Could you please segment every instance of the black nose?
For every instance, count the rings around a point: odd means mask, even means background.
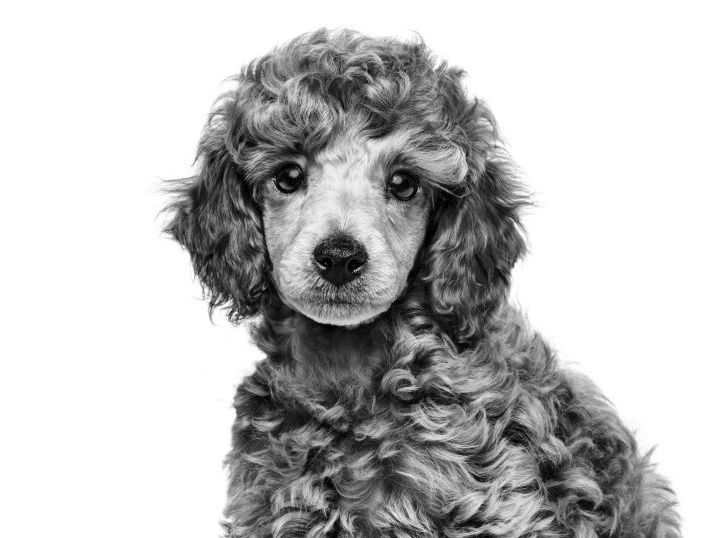
[[[334,235],[322,241],[314,250],[315,263],[319,273],[323,278],[337,286],[340,286],[357,278],[360,274],[368,259],[367,252],[361,243],[345,235]]]

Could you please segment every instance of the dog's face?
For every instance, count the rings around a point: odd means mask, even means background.
[[[504,297],[512,266],[526,248],[519,229],[519,211],[526,201],[502,151],[490,110],[464,92],[461,70],[436,61],[424,44],[363,36],[353,31],[320,31],[299,37],[248,65],[237,78],[237,85],[216,103],[198,146],[201,166],[197,175],[175,186],[176,200],[169,208],[174,216],[166,228],[188,251],[212,309],[226,306],[230,320],[237,321],[262,313],[274,317],[291,316],[284,304],[320,323],[349,326],[366,323],[388,309],[409,285],[416,291],[410,304],[414,310],[423,308],[449,329],[456,342],[469,342],[480,330],[481,319]]]
[[[425,174],[438,165],[446,169],[456,164],[452,162],[440,163],[434,154],[411,152],[411,132],[401,131],[384,137],[371,139],[359,132],[346,133],[312,158],[294,156],[277,166],[272,178],[263,185],[263,219],[265,239],[272,265],[272,277],[283,301],[317,322],[338,325],[354,325],[368,321],[389,308],[406,286],[408,276],[424,237],[430,202],[430,186]],[[443,155],[444,160],[455,159],[455,155]]]

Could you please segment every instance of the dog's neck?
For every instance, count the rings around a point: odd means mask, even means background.
[[[265,305],[263,315],[253,326],[253,337],[258,346],[266,355],[269,362],[283,373],[283,382],[288,390],[300,391],[308,400],[330,404],[336,400],[358,403],[374,392],[377,380],[388,365],[389,355],[386,345],[390,331],[390,311],[379,316],[371,322],[351,328],[320,324],[291,309],[276,299]]]
[[[370,383],[377,370],[385,366],[386,356],[380,321],[351,328],[318,324],[300,314],[296,314],[295,331],[290,337],[291,357],[295,363],[296,373],[315,386],[339,387],[348,385],[365,386]]]

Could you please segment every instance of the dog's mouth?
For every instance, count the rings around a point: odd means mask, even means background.
[[[383,293],[379,294],[372,292],[366,282],[358,279],[347,285],[338,287],[326,282],[314,282],[300,293],[292,296],[283,295],[283,300],[295,309],[318,323],[343,326],[350,326],[363,324],[371,321],[390,307],[393,301],[390,293]]]
[[[299,298],[304,301],[333,305],[349,305],[359,306],[365,303],[374,301],[376,294],[371,281],[365,274],[348,283],[338,286],[322,278],[318,274],[313,274],[308,280],[305,287],[299,294]]]
[[[390,302],[385,303],[333,300],[327,301],[295,303],[291,305],[306,316],[319,323],[331,325],[344,326],[356,326],[370,322],[390,307]]]

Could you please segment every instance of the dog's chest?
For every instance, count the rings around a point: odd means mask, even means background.
[[[326,425],[312,424],[308,446],[305,428],[300,428],[292,435],[287,436],[286,453],[305,453],[305,458],[296,458],[293,471],[284,486],[289,497],[304,496],[305,500],[320,497],[342,514],[363,524],[389,524],[397,519],[404,520],[438,517],[448,500],[460,497],[462,480],[457,478],[468,473],[469,464],[443,443],[421,441],[413,425],[400,425],[386,417],[372,417],[346,431],[336,430]]]
[[[523,528],[544,509],[544,500],[536,485],[536,464],[525,447],[500,437],[512,420],[510,413],[491,417],[476,409],[499,409],[500,392],[487,390],[480,402],[442,403],[437,399],[425,398],[402,401],[397,398],[377,397],[362,406],[344,396],[330,402],[304,399],[301,403],[275,383],[270,391],[265,386],[241,387],[237,398],[236,457],[244,463],[238,468],[237,497],[249,513],[251,506],[270,506],[273,515],[319,528],[329,537],[331,528],[355,536],[434,536],[468,528],[494,536],[516,536],[515,529]]]
[[[496,468],[482,466],[483,453],[480,447],[491,434],[485,426],[467,417],[458,407],[437,407],[408,409],[409,420],[389,407],[361,420],[355,420],[350,428],[335,419],[341,412],[334,410],[333,424],[318,420],[311,420],[286,431],[274,441],[274,467],[283,470],[275,475],[277,481],[270,485],[273,502],[279,506],[298,506],[320,513],[332,514],[346,525],[353,525],[368,535],[389,533],[389,529],[404,528],[414,536],[432,535],[436,528],[462,512],[471,515],[474,521],[481,520],[481,508],[489,501],[493,511],[506,497],[495,488]],[[501,457],[518,459],[520,455],[504,451]],[[500,494],[491,499],[491,486]]]

